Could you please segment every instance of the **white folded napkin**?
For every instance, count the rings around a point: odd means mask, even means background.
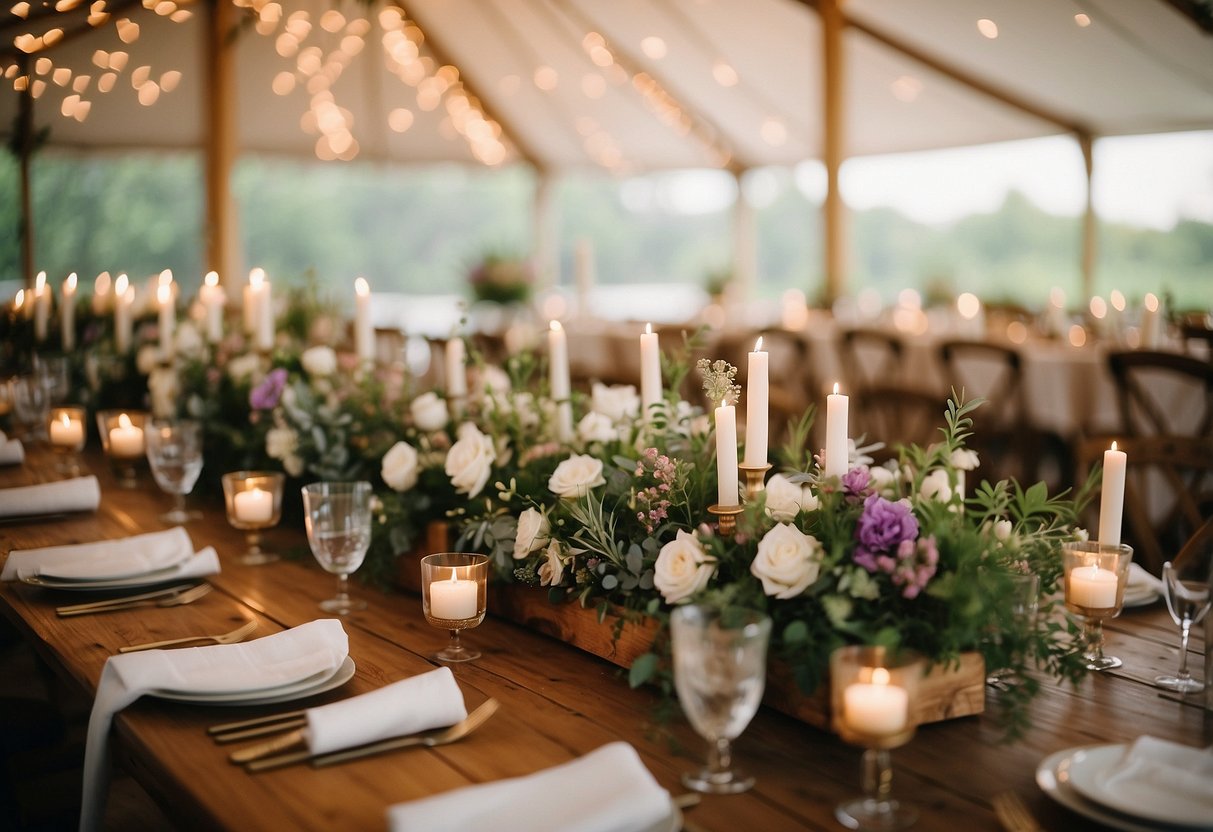
[[[324,672],[336,672],[348,655],[348,638],[339,620],[323,619],[250,642],[166,651],[156,650],[112,656],[108,659],[101,676],[89,722],[84,765],[83,801],[80,825],[82,832],[98,829],[104,808],[107,740],[113,715],[150,691],[161,690],[196,693],[232,693],[257,690],[293,683]]]
[[[1213,822],[1213,748],[1199,749],[1148,736],[1141,736],[1129,746],[1120,759],[1095,781],[1103,794],[1115,795],[1116,805],[1126,806],[1143,805],[1165,805],[1168,817],[1172,822],[1202,824]]]
[[[100,489],[96,476],[83,477],[35,485],[0,489],[0,517],[35,515],[80,511],[96,511],[100,501]]]
[[[359,696],[307,710],[307,738],[309,750],[314,754],[323,754],[386,739],[452,725],[466,718],[467,712],[461,691],[449,667],[443,667],[394,683]]]
[[[491,829],[497,832],[635,832],[652,827],[672,813],[669,793],[658,785],[631,745],[616,741],[568,763],[525,776],[455,790],[388,808],[389,826],[392,832],[456,832],[473,829]]]
[[[1130,563],[1128,577],[1126,585],[1126,592],[1135,592],[1140,593],[1151,591],[1159,593],[1163,593],[1163,584],[1162,580],[1152,575],[1137,563]]]
[[[20,576],[33,575],[75,580],[103,580],[137,575],[179,564],[194,554],[194,547],[187,531],[179,526],[168,530],[112,540],[12,551],[0,573],[0,581],[17,580]]]
[[[23,443],[19,440],[5,438],[0,431],[0,465],[14,465],[23,463],[25,457]]]

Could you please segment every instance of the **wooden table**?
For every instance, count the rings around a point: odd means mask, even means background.
[[[111,747],[118,763],[130,771],[175,821],[186,827],[252,830],[384,828],[389,805],[465,785],[535,772],[621,738],[633,744],[660,783],[677,795],[680,772],[701,762],[705,744],[680,720],[660,729],[653,724],[654,690],[631,690],[616,667],[547,637],[491,617],[465,639],[484,652],[480,661],[452,667],[470,708],[493,696],[503,704],[498,714],[464,742],[436,749],[411,750],[326,769],[295,767],[252,776],[226,760],[229,747],[215,745],[203,732],[208,725],[285,708],[211,708],[143,699],[116,716]],[[1213,743],[1213,720],[1205,709],[1164,696],[1147,681],[1176,666],[1177,630],[1160,604],[1127,612],[1108,627],[1108,651],[1125,659],[1123,670],[1089,677],[1078,688],[1048,686],[1033,706],[1034,729],[1016,745],[1001,744],[997,694],[989,694],[986,714],[922,727],[912,742],[894,754],[896,792],[919,803],[919,830],[998,829],[989,801],[998,791],[1015,790],[1047,829],[1098,829],[1054,803],[1034,785],[1035,766],[1049,753],[1077,745],[1129,741],[1144,733],[1199,746]],[[124,644],[228,630],[249,616],[259,620],[259,637],[323,616],[316,604],[333,593],[334,579],[309,561],[246,567],[236,563],[244,538],[227,525],[220,506],[197,498],[205,519],[187,526],[196,545],[215,545],[224,571],[210,580],[217,590],[193,605],[59,619],[53,607],[81,600],[78,595],[9,584],[0,588],[0,607],[55,670],[91,697],[107,657]],[[833,805],[859,791],[859,751],[831,736],[764,708],[736,744],[738,762],[757,776],[757,788],[741,796],[707,796],[686,820],[707,830],[837,829]],[[358,694],[434,667],[428,655],[448,638],[425,623],[417,596],[354,587],[369,608],[344,620],[358,674],[346,686],[309,702],[316,704]],[[0,551],[117,537],[162,528],[155,518],[170,503],[146,477],[142,489],[119,490],[99,459],[88,459],[102,483],[102,508],[94,514],[37,523],[0,525]],[[53,479],[46,455],[35,451],[24,467],[0,469],[0,487]],[[281,528],[269,537],[283,547],[303,545],[302,528]],[[1195,673],[1203,667],[1199,655],[1192,656]]]

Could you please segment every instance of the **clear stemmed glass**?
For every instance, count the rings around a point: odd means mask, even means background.
[[[446,662],[459,662],[475,660],[482,654],[464,647],[460,638],[461,631],[477,627],[484,620],[487,604],[487,581],[489,560],[485,555],[462,553],[437,553],[423,557],[421,561],[423,614],[430,625],[450,631],[450,640],[447,646],[433,655],[435,659]]]
[[[846,646],[832,652],[830,662],[831,709],[832,726],[845,742],[863,747],[863,796],[840,804],[835,809],[835,817],[847,828],[882,830],[900,829],[913,824],[918,814],[915,808],[893,798],[890,750],[906,744],[915,734],[918,685],[925,670],[925,660],[911,650],[892,651],[882,647]]]
[[[48,433],[51,449],[58,457],[57,471],[70,476],[76,476],[80,474],[79,454],[85,445],[87,434],[85,409],[78,407],[55,407],[50,409],[48,425]]]
[[[1039,577],[1033,572],[1014,572],[1006,575],[1007,584],[1005,598],[1007,603],[997,622],[998,631],[992,637],[997,640],[1002,640],[1003,628],[1012,627],[1021,632],[1031,628],[1036,618],[1039,605]],[[996,667],[987,674],[986,684],[997,690],[1008,690],[1019,682],[1013,671],[1006,667]],[[1014,661],[1017,657],[1011,654],[1007,659]]]
[[[171,421],[155,420],[146,427],[144,436],[146,455],[153,475],[160,488],[174,497],[174,507],[159,518],[164,522],[179,525],[201,517],[200,512],[186,510],[186,495],[191,492],[199,477],[203,465],[201,424],[189,420]]]
[[[1063,544],[1064,590],[1066,608],[1083,619],[1084,636],[1087,647],[1084,654],[1089,670],[1104,670],[1119,667],[1124,663],[1118,657],[1104,655],[1102,620],[1117,617],[1122,608],[1124,593],[1133,552],[1132,548],[1124,544],[1108,545],[1093,541],[1071,541]]]
[[[1168,560],[1163,567],[1163,592],[1170,615],[1181,628],[1180,665],[1176,674],[1155,676],[1154,683],[1157,687],[1187,693],[1198,692],[1204,688],[1204,682],[1192,677],[1188,667],[1188,642],[1191,628],[1200,623],[1210,610],[1211,602],[1210,584],[1206,581],[1186,579],[1186,570],[1178,569]],[[1207,657],[1205,661],[1213,661]]]
[[[320,607],[327,612],[343,615],[366,608],[366,602],[352,600],[348,593],[348,575],[359,568],[370,545],[372,516],[371,502],[372,488],[368,481],[352,482],[318,482],[302,487],[307,536],[312,552],[322,567],[338,576],[338,589],[336,597],[321,602]]]
[[[266,551],[261,547],[263,530],[277,526],[280,519],[285,475],[280,472],[258,471],[235,471],[223,475],[221,479],[224,493],[227,518],[232,527],[245,531],[248,548],[237,561],[244,565],[261,565],[277,561],[280,557],[275,553]]]
[[[730,611],[725,614],[707,607],[690,605],[677,608],[671,616],[671,637],[676,691],[683,709],[696,732],[710,742],[707,766],[700,771],[683,773],[682,783],[689,788],[706,793],[740,793],[752,787],[755,779],[733,768],[731,741],[741,734],[756,713],[765,687],[766,655],[772,621],[760,612]]]

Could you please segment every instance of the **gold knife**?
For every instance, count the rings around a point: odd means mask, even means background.
[[[57,607],[56,612],[61,615],[68,613],[90,609],[97,609],[136,601],[153,599],[177,594],[198,585],[194,583],[177,585],[141,594],[108,599],[107,600]]]

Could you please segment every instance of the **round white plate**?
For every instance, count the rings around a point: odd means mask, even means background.
[[[124,565],[110,564],[108,572],[103,571],[107,566],[103,559],[76,560],[57,566],[43,566],[38,573],[40,578],[68,582],[89,582],[138,579],[176,569],[195,555],[191,547],[185,547],[174,559],[152,569],[138,567],[128,559]]]
[[[1146,606],[1154,603],[1160,599],[1161,595],[1157,590],[1148,587],[1143,590],[1136,590],[1126,589],[1123,599],[1123,607],[1130,608]]]
[[[1213,828],[1213,813],[1206,804],[1183,800],[1176,796],[1170,799],[1158,793],[1147,784],[1125,779],[1114,790],[1107,787],[1106,778],[1108,773],[1122,758],[1128,746],[1119,744],[1088,748],[1076,751],[1070,759],[1068,767],[1069,782],[1075,791],[1088,800],[1133,817],[1152,822],[1203,829]]]
[[[48,576],[20,575],[18,579],[25,584],[59,590],[80,591],[92,591],[141,588],[158,584],[200,576],[182,575],[184,563],[131,578],[107,580],[72,580],[53,578]]]
[[[1071,787],[1069,781],[1069,760],[1075,753],[1087,749],[1067,749],[1048,756],[1039,764],[1036,773],[1036,782],[1044,793],[1061,805],[1084,817],[1123,832],[1159,832],[1159,827],[1125,817],[1086,800]]]
[[[670,809],[670,814],[657,822],[646,828],[643,832],[679,832],[683,826],[683,816],[681,810],[671,802]]]
[[[267,688],[260,691],[242,691],[227,693],[194,693],[179,691],[160,690],[150,691],[149,695],[165,700],[198,704],[229,706],[280,703],[308,697],[334,689],[348,682],[353,676],[356,670],[354,661],[348,656],[333,675],[318,680],[313,676],[294,683]]]

